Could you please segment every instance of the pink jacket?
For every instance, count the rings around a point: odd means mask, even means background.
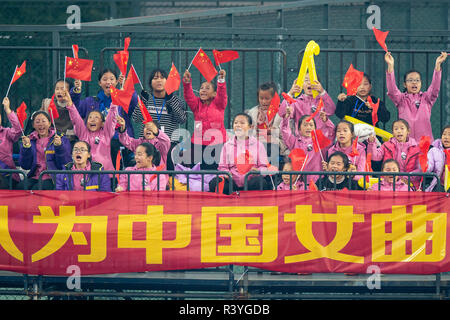
[[[292,191],[295,185],[296,187],[295,191],[296,190],[305,190],[304,182],[299,180],[297,183],[293,183],[295,182],[295,179],[292,179]],[[277,190],[291,190],[290,185],[288,182],[287,184],[282,181],[277,187]]]
[[[230,172],[234,181],[238,187],[244,187],[244,182],[245,174],[239,173],[236,159],[248,150],[250,156],[249,163],[254,165],[252,166],[260,171],[267,171],[268,161],[266,149],[262,143],[252,136],[245,140],[239,140],[234,136],[226,142],[223,146],[218,167],[218,171],[226,171]],[[252,175],[248,177],[251,179]]]
[[[129,174],[130,184],[130,188],[128,189],[128,174],[121,174],[119,177],[119,184],[124,190],[131,191],[142,191],[146,189],[149,185],[151,191],[158,191],[158,182],[157,175],[153,174]],[[159,191],[165,191],[167,185],[168,179],[168,175],[164,174],[159,174]],[[138,168],[135,166],[133,167],[127,167],[124,171],[156,171],[157,169],[155,165],[150,168]],[[144,189],[142,179],[144,175]]]
[[[308,158],[305,165],[303,171],[322,171],[322,163],[321,165],[322,158],[320,153],[314,151],[312,138],[298,135],[297,136],[292,134],[289,124],[289,119],[284,118],[281,123],[281,132],[283,140],[287,147],[291,150],[298,148],[304,151]],[[314,176],[308,176],[308,182],[311,178],[315,181],[320,177],[316,175]],[[321,149],[322,155],[325,153],[323,149]]]
[[[352,146],[351,146],[344,148],[340,147],[339,143],[337,142],[329,148],[327,153],[327,157],[328,157],[337,151],[340,151],[344,153],[348,156],[350,163],[356,166],[356,171],[360,172],[364,172],[367,171],[365,167],[366,163],[366,148],[364,144],[358,143],[357,146],[357,150],[359,154],[360,155],[352,156],[348,155],[353,152],[352,151]],[[354,180],[358,180],[364,176],[354,176]]]
[[[153,140],[148,140],[142,137],[137,139],[133,138],[128,135],[126,131],[119,134],[119,141],[127,148],[133,152],[135,152],[137,147],[141,144],[145,142],[149,143],[154,145],[161,155],[161,162],[167,165],[167,160],[168,152],[170,148],[171,144],[170,138],[163,132],[159,129],[159,134]]]
[[[115,170],[111,157],[111,140],[115,133],[115,128],[117,121],[118,110],[116,105],[111,104],[110,110],[107,116],[103,127],[99,131],[93,132],[89,131],[75,106],[76,105],[68,106],[67,107],[70,117],[73,123],[75,133],[78,138],[89,143],[91,147],[92,160],[101,163],[105,170]]]
[[[442,71],[438,71],[434,70],[433,76],[431,84],[426,92],[420,92],[417,94],[412,94],[405,92],[401,92],[396,85],[395,76],[394,72],[390,73],[386,72],[387,93],[390,98],[398,109],[398,117],[407,121],[410,126],[410,137],[414,138],[416,141],[420,141],[421,136],[429,136],[433,141],[433,137],[430,119],[432,108],[439,94]],[[418,109],[415,102],[419,103],[419,107]]]
[[[15,169],[16,167],[12,156],[13,154],[13,144],[18,141],[22,134],[21,127],[20,123],[17,117],[16,113],[12,112],[7,116],[12,126],[11,128],[4,127],[0,127],[0,161],[5,165],[11,169]],[[15,180],[20,180],[17,174],[13,175]]]
[[[294,118],[296,128],[298,128],[298,122],[300,118],[304,115],[309,115],[313,113],[320,100],[320,97],[322,97],[324,105],[322,110],[326,113],[328,117],[334,114],[336,109],[336,106],[331,98],[326,91],[322,96],[318,95],[316,98],[303,94],[300,95],[292,105],[293,111],[291,116]],[[286,100],[283,100],[280,106],[278,113],[282,119],[284,118],[288,104]],[[314,118],[318,129],[322,130],[325,125],[320,118],[318,113]],[[312,110],[313,106],[315,108]]]
[[[381,179],[380,188],[378,183],[376,183],[371,186],[370,190],[377,191],[393,191],[393,184],[387,182]],[[408,185],[406,184],[401,180],[397,180],[395,184],[395,191],[409,191],[408,189]],[[413,191],[413,189],[410,189],[410,191]],[[380,190],[378,189],[379,187],[380,189]]]
[[[201,102],[200,98],[194,95],[191,82],[187,83],[183,82],[184,91],[184,98],[194,115],[194,132],[190,142],[201,145],[210,145],[221,144],[225,142],[227,138],[224,123],[224,113],[227,103],[227,94],[225,82],[217,82],[217,92],[216,97],[212,100],[210,104],[205,104]],[[209,129],[208,133],[205,132]]]

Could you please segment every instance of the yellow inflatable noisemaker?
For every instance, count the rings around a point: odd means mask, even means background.
[[[388,141],[389,139],[393,137],[394,136],[390,133],[386,131],[379,128],[373,126],[367,123],[357,119],[347,115],[343,118],[346,120],[354,124],[358,124],[358,123],[362,124],[366,124],[371,126],[374,127],[375,133],[378,136],[382,138],[384,142]]]

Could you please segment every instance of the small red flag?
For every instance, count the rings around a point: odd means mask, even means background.
[[[379,44],[385,51],[385,52],[389,52],[388,51],[385,41],[387,36],[389,32],[389,31],[384,32],[373,27],[373,31],[376,39]]]
[[[209,82],[216,76],[218,72],[215,68],[211,61],[204,51],[200,48],[193,60],[192,63],[199,71],[208,82]]]
[[[153,121],[153,120],[147,109],[138,95],[138,104],[142,115],[144,120],[143,119],[143,124]]]
[[[291,97],[287,94],[283,92],[282,95],[283,98],[287,101],[289,105],[295,103],[296,101],[295,99]]]
[[[379,108],[380,100],[380,98],[379,97],[377,103],[373,103],[371,96],[369,95],[367,99],[367,100],[372,108],[372,120],[373,126],[376,126],[376,124],[378,121],[378,117],[377,113]]]
[[[112,103],[118,106],[120,106],[126,111],[124,112],[128,112],[128,108],[133,94],[133,91],[121,90],[116,89],[118,88],[112,87],[110,89]]]
[[[173,62],[167,79],[164,88],[167,94],[169,95],[174,92],[178,90],[181,82],[181,79],[179,73],[174,64]]]
[[[444,151],[446,158],[446,165],[449,166],[450,166],[450,149],[444,149]]]
[[[322,97],[321,97],[319,101],[319,103],[317,107],[316,108],[315,112],[309,116],[306,120],[308,122],[310,121],[320,112],[324,105]]]
[[[218,189],[219,194],[223,194],[225,179],[224,177],[219,177]]]
[[[26,114],[27,107],[25,103],[26,102],[22,102],[20,106],[17,108],[16,113],[19,120],[20,124],[23,130],[24,126],[24,123],[27,117],[27,112]]]
[[[246,173],[250,171],[253,166],[252,156],[250,155],[248,150],[246,150],[245,153],[241,154],[235,159],[235,163],[238,171],[241,175],[245,175]]]
[[[66,57],[65,70],[65,77],[70,78],[86,81],[91,81],[91,76],[93,64],[94,60],[82,59],[78,58]]]
[[[269,107],[267,113],[268,122],[270,123],[275,116],[278,112],[280,104],[280,98],[277,92],[276,91],[272,99]]]
[[[216,65],[219,65],[223,63],[227,63],[228,62],[239,58],[239,53],[236,51],[230,50],[226,50],[222,51],[212,50],[214,57],[214,58]]]
[[[120,149],[117,153],[116,158],[116,162],[115,169],[116,171],[120,171],[121,162],[122,156],[121,157],[121,152]],[[119,184],[119,174],[116,174],[117,181]]]
[[[348,156],[353,157],[360,155],[359,151],[357,150],[358,142],[358,136],[356,136],[353,141],[352,144],[352,150],[349,154]]]
[[[19,68],[16,68],[13,78],[11,82],[11,84],[12,84],[22,76],[26,71],[26,59]]]
[[[127,74],[127,70],[129,58],[129,55],[128,48],[131,40],[128,36],[124,41],[124,50],[120,51],[118,51],[113,55],[113,59],[118,67],[123,76]]]
[[[331,142],[322,132],[320,129],[315,129],[317,130],[313,130],[311,135],[313,142],[313,147],[315,152],[318,152],[328,146]]]
[[[48,108],[48,112],[50,116],[54,119],[58,119],[59,117],[59,113],[55,104],[54,99],[54,93],[51,98],[50,104],[49,104]]]
[[[371,166],[372,157],[372,153],[368,153],[366,157],[366,158],[365,170],[368,172],[373,172],[372,165]],[[366,175],[365,178],[366,178],[366,182],[370,182],[370,176]]]
[[[318,187],[317,186],[312,179],[311,181],[310,179],[309,186],[309,190],[318,191]]]
[[[75,45],[72,45],[73,56],[74,58],[78,58],[78,53],[79,49],[78,45],[74,44]]]
[[[420,151],[419,156],[419,163],[423,172],[427,172],[426,171],[428,167],[428,159],[427,155],[431,144],[431,138],[428,136],[421,136],[419,143],[419,147]]]
[[[342,86],[347,89],[347,95],[356,95],[357,91],[357,89],[360,85],[363,79],[364,73],[354,68],[352,64],[351,64],[347,71],[343,81]]]
[[[307,156],[303,150],[299,148],[295,148],[290,152],[289,157],[291,159],[292,167],[293,171],[302,171],[304,164],[306,161]]]

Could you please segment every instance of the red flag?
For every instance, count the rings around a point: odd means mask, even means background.
[[[251,169],[254,165],[252,159],[253,159],[248,150],[246,150],[245,153],[241,154],[235,159],[235,163],[238,171],[241,175],[244,175],[251,170]]]
[[[209,82],[216,76],[218,72],[217,71],[213,65],[211,61],[204,51],[200,48],[193,60],[192,63],[198,69],[205,79]]]
[[[16,68],[14,75],[11,82],[11,85],[23,75],[26,71],[26,59],[19,68]]]
[[[122,156],[121,157],[121,153],[120,149],[117,153],[116,160],[115,170],[118,171],[120,171],[120,167]],[[116,174],[117,181],[119,184],[119,174]]]
[[[385,52],[389,52],[388,51],[385,41],[387,36],[389,32],[389,31],[384,32],[373,27],[373,31],[376,39],[379,44],[385,51]]]
[[[57,108],[54,102],[54,93],[51,98],[51,99],[50,103],[48,107],[48,112],[50,116],[54,119],[58,119],[59,117],[59,111],[58,113]]]
[[[431,144],[431,138],[428,136],[421,136],[419,143],[420,154],[419,155],[419,161],[422,171],[422,172],[426,172],[426,171],[428,167],[428,159],[427,155]]]
[[[372,157],[372,153],[368,153],[366,157],[365,170],[368,172],[373,172],[372,165],[371,166]],[[370,182],[370,176],[366,175],[365,178],[366,178],[366,182]]]
[[[322,149],[328,146],[331,142],[322,132],[320,129],[315,129],[317,130],[313,130],[311,135],[313,142],[313,147],[315,152],[319,152]]]
[[[94,60],[66,57],[65,70],[65,77],[70,78],[86,81],[91,81],[91,74]]]
[[[312,179],[311,181],[310,179],[309,186],[309,190],[318,191],[318,187],[317,186]]]
[[[342,85],[344,87],[347,89],[347,95],[356,95],[357,91],[357,89],[361,83],[363,79],[364,73],[355,69],[354,68],[352,64],[351,64],[345,75]]]
[[[72,45],[73,56],[74,58],[78,58],[78,53],[79,49],[78,45],[74,44],[75,45]]]
[[[227,63],[228,62],[239,58],[239,53],[236,51],[230,50],[226,50],[222,51],[212,50],[214,57],[214,58],[216,65],[219,65],[223,63]]]
[[[128,112],[128,109],[133,93],[132,91],[123,90],[119,90],[114,87],[110,87],[112,103],[118,106],[120,106],[126,111],[124,112]]]
[[[133,81],[133,85],[136,84],[141,84],[141,82],[133,65],[131,64],[130,70],[129,72],[131,75]]]
[[[282,95],[283,98],[287,101],[289,105],[295,103],[296,101],[295,99],[291,97],[287,94],[283,92]]]
[[[223,194],[225,179],[224,177],[219,177],[220,180],[218,184],[218,190],[219,194]]]
[[[450,149],[444,149],[444,151],[446,158],[446,165],[450,167]]]
[[[277,92],[275,92],[274,96],[272,99],[269,107],[267,113],[268,122],[270,123],[275,116],[278,112],[280,104],[280,98]]]
[[[305,151],[299,148],[295,148],[290,152],[289,157],[291,159],[292,167],[293,171],[302,171],[303,166],[306,161],[306,156]]]
[[[27,117],[27,112],[26,114],[27,107],[25,103],[26,102],[22,102],[20,106],[17,108],[16,113],[19,120],[20,124],[23,130],[24,126],[24,123]]]
[[[317,107],[316,108],[315,112],[309,116],[306,120],[308,122],[310,121],[320,112],[324,105],[322,97],[320,97],[319,103]]]
[[[376,124],[378,121],[378,117],[377,113],[379,108],[380,100],[380,98],[378,98],[378,100],[376,104],[374,104],[370,95],[369,95],[367,99],[367,100],[372,108],[372,120],[373,126],[376,126]]]
[[[167,94],[169,95],[174,92],[178,90],[181,82],[181,79],[179,73],[174,64],[173,62],[167,79],[164,88]]]
[[[120,51],[118,51],[113,55],[113,59],[118,67],[123,76],[127,74],[127,70],[129,58],[129,55],[128,48],[131,40],[128,36],[124,41],[124,50]]]
[[[153,120],[147,109],[138,95],[138,104],[142,115],[144,120],[143,119],[143,124],[147,123],[148,122],[153,121]]]
[[[359,151],[357,150],[358,142],[358,136],[356,136],[352,143],[352,151],[350,152],[348,156],[350,157],[354,157],[360,155]]]

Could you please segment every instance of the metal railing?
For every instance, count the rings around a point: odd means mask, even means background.
[[[251,176],[270,176],[273,182],[276,175],[290,175],[290,181],[289,186],[291,191],[296,182],[292,179],[294,175],[303,181],[309,181],[308,176],[322,176],[327,177],[331,176],[333,177],[332,181],[334,189],[337,189],[336,176],[345,176],[346,178],[358,176],[362,176],[362,186],[358,187],[365,190],[370,187],[370,183],[366,181],[366,177],[377,177],[378,190],[381,190],[381,185],[382,177],[392,176],[395,180],[397,176],[407,180],[405,183],[408,187],[408,191],[416,191],[413,183],[414,177],[420,177],[420,186],[422,186],[422,182],[427,178],[437,179],[437,185],[440,185],[440,178],[435,173],[411,172],[333,172],[300,171],[290,171],[286,172],[280,171],[274,171],[258,172],[248,172],[244,178],[244,190],[248,191],[248,182]],[[344,187],[355,190],[352,185],[352,181],[358,182],[352,179],[347,179],[346,184]],[[310,186],[305,182],[302,190],[311,190]],[[261,191],[263,188],[263,180],[259,179],[260,189]],[[321,190],[323,186],[320,183],[320,179],[319,179],[318,189]],[[276,190],[276,185],[273,183],[273,189]],[[420,190],[424,192],[425,188],[421,187]],[[393,183],[393,190],[394,192],[396,187]]]
[[[21,170],[17,169],[0,169],[0,174],[2,179],[7,179],[9,188],[10,190],[13,189],[13,178],[14,174],[17,174],[21,180],[25,180],[25,185],[26,187],[27,176],[25,172]]]
[[[156,182],[157,190],[160,190],[161,179],[160,175],[168,175],[168,184],[166,189],[171,190],[175,190],[175,179],[179,176],[186,176],[186,190],[191,192],[191,182],[195,179],[190,176],[200,176],[201,190],[199,191],[210,191],[205,189],[205,175],[214,175],[215,177],[226,176],[231,180],[233,178],[229,172],[212,170],[190,171],[169,171],[165,170],[153,171],[138,171],[116,170],[45,170],[40,173],[38,180],[38,189],[42,190],[42,183],[44,175],[51,175],[55,181],[58,175],[83,175],[83,181],[86,181],[86,177],[89,175],[107,175],[115,177],[111,182],[111,188],[114,192],[119,183],[116,180],[117,175],[127,175],[127,190],[130,190],[130,183],[131,175],[139,175],[143,176],[148,175],[156,175]],[[146,185],[146,181],[144,177],[142,180],[142,191],[145,191]],[[230,183],[229,188],[229,192],[232,193],[232,186]],[[83,189],[86,190],[86,183],[83,183]],[[169,186],[170,180],[172,181],[170,188]]]

